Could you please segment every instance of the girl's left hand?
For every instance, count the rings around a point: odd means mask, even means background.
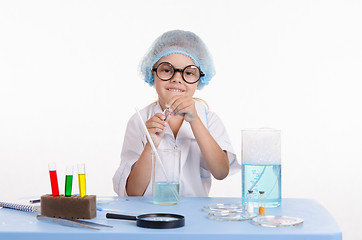
[[[198,117],[194,102],[191,96],[182,96],[178,95],[171,98],[168,102],[168,106],[170,106],[170,108],[174,115],[180,115],[184,117],[184,120],[190,123]]]

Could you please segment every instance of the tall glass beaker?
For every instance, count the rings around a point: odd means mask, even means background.
[[[160,158],[161,163],[156,159],[156,155],[152,152],[152,172],[153,194],[153,203],[161,205],[171,205],[178,204],[180,200],[179,189],[180,183],[181,155],[181,151],[178,149],[160,149],[157,151]]]
[[[242,198],[242,203],[246,205],[248,190],[252,190],[254,194],[260,191],[264,191],[266,198],[266,207],[271,208],[280,206],[281,202],[281,139],[279,130],[271,129],[249,129],[245,130],[242,130]],[[257,201],[258,197],[254,196],[255,206],[257,206]]]

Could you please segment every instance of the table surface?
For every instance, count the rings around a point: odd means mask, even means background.
[[[106,197],[97,199],[97,207],[105,209],[115,209],[134,213],[129,215],[136,215],[144,213],[171,213],[185,215],[185,227],[173,229],[151,229],[136,227],[136,221],[108,219],[105,216],[108,211],[104,210],[97,212],[97,217],[90,221],[114,226],[111,228],[103,227],[99,230],[69,227],[47,222],[39,221],[35,218],[38,213],[32,213],[4,208],[0,209],[0,239],[68,239],[85,239],[89,240],[94,239],[144,239],[148,240],[157,239],[205,239],[209,240],[218,239],[239,239],[261,240],[266,239],[271,240],[275,239],[282,240],[286,239],[321,240],[342,240],[342,234],[338,225],[329,212],[320,204],[316,201],[308,199],[283,199],[280,207],[272,209],[266,209],[266,215],[278,215],[298,217],[304,219],[304,223],[298,226],[273,228],[257,226],[248,221],[240,222],[227,222],[208,219],[208,214],[202,210],[205,205],[220,203],[240,203],[240,198],[213,198],[209,197],[199,198],[181,198],[180,204],[169,206],[154,205],[151,198],[141,197]]]

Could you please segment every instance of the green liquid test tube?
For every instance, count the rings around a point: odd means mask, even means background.
[[[70,197],[71,196],[72,188],[73,172],[73,166],[67,166],[66,169],[65,187],[65,195],[66,197]]]

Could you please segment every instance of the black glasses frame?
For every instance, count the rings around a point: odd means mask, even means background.
[[[180,72],[183,79],[186,83],[190,84],[194,84],[198,82],[201,78],[202,77],[206,76],[205,75],[198,66],[194,65],[189,65],[187,66],[183,69],[178,69],[174,67],[171,63],[167,62],[162,62],[158,64],[157,67],[153,68],[152,67],[152,71],[154,71],[159,79],[163,81],[167,81],[171,80],[174,76],[176,72]],[[172,76],[168,79],[166,79],[160,78],[157,72],[158,67],[162,64],[165,64],[163,63],[169,64],[173,69],[174,70]],[[184,72],[186,68],[191,67],[195,67],[199,70],[200,74],[199,78],[194,82],[188,82],[184,77]]]

